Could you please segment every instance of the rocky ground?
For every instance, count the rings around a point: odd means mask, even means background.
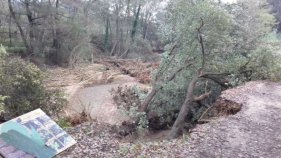
[[[88,123],[66,130],[79,142],[74,146],[57,156],[60,157],[67,157],[71,158],[75,157],[79,158],[83,157],[96,158],[104,157],[108,158],[113,157],[126,157],[130,158],[141,157],[175,157],[208,158],[227,157],[231,158],[236,157],[251,158],[255,157],[276,158],[281,157],[281,84],[263,81],[258,82],[251,82],[239,87],[223,92],[221,99],[235,102],[242,105],[242,109],[237,114],[217,119],[202,125],[198,125],[192,131],[190,135],[185,135],[177,139],[169,141],[165,140],[159,141],[143,141],[125,142],[116,135],[112,127],[108,125],[93,123]]]

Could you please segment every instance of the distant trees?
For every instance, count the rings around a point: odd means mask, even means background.
[[[155,46],[155,42],[159,42],[157,34],[157,24],[155,19],[156,17],[152,15],[157,14],[157,7],[154,5],[159,1],[157,0],[150,1],[144,0],[139,0],[135,1],[127,0],[115,0],[108,3],[108,10],[113,10],[107,13],[105,28],[105,44],[111,43],[108,52],[112,55],[119,57],[127,57],[130,51],[132,54],[149,53],[140,43],[147,43],[146,47]],[[137,46],[140,50],[136,49]],[[110,31],[110,33],[107,32]]]
[[[51,45],[58,45],[57,35],[56,37],[55,35],[57,29],[55,23],[57,23],[58,14],[57,10],[59,6],[59,0],[53,1],[54,3],[53,5],[52,1],[40,1],[22,0],[18,1],[12,0],[8,0],[9,11],[8,14],[12,17],[13,21],[16,25],[16,28],[9,24],[9,29],[19,30],[21,39],[21,41],[18,41],[12,44],[8,50],[14,50],[13,48],[21,46],[23,42],[25,49],[19,53],[25,53],[19,55],[23,56],[34,57],[39,56],[48,57],[52,52],[51,50],[53,46]],[[56,59],[52,59],[52,62],[57,63]],[[16,49],[14,53],[18,53]],[[18,37],[14,37],[15,39]],[[54,41],[53,43],[50,41]]]
[[[3,9],[0,13],[0,17],[1,21],[0,26],[0,39],[9,52],[13,52],[25,57],[33,57],[46,59],[46,63],[50,63],[63,65],[65,63],[72,65],[79,60],[86,60],[93,58],[93,54],[99,54],[120,57],[127,57],[131,53],[140,56],[141,51],[153,51],[147,48],[156,46],[159,42],[157,32],[156,19],[157,8],[156,4],[158,0],[149,1],[145,0],[139,0],[135,1],[127,0],[88,0],[84,1],[64,0],[9,0],[6,2],[1,2]]]
[[[281,1],[277,0],[268,0],[268,1],[271,6],[273,14],[274,13],[278,23],[277,26],[278,33],[279,32],[281,32]]]

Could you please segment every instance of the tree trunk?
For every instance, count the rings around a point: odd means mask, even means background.
[[[198,35],[197,39],[200,44],[202,55],[202,66],[197,72],[189,84],[187,91],[186,97],[184,102],[182,106],[179,114],[176,120],[173,125],[172,129],[168,136],[168,139],[172,139],[175,138],[183,131],[185,120],[190,111],[191,108],[194,104],[194,102],[203,100],[204,99],[209,96],[211,92],[206,93],[200,96],[195,98],[193,94],[196,84],[197,83],[199,78],[204,76],[203,73],[203,71],[205,67],[205,60],[206,58],[204,42],[203,37],[201,30],[203,28],[204,24],[204,22],[202,18],[200,18],[201,23],[200,25],[197,29],[197,35]]]
[[[123,51],[124,47],[124,35],[123,30],[124,29],[120,28],[120,37],[118,46],[118,50],[116,54],[118,54],[115,56],[120,56],[121,52],[122,49]]]
[[[115,38],[115,42],[113,48],[111,49],[110,56],[112,56],[116,54],[116,50],[117,46],[120,42],[119,43],[120,39],[119,40],[120,35],[119,37],[120,31],[120,22],[119,18],[120,10],[121,7],[117,4],[116,5],[116,16],[115,14],[116,18],[115,21],[116,25]],[[121,4],[120,0],[119,3]]]
[[[153,99],[157,93],[160,89],[155,87],[154,85],[152,89],[152,90],[146,98],[142,104],[141,107],[140,111],[143,112],[147,111],[147,109],[150,103]]]
[[[131,17],[131,9],[130,11],[131,0],[127,0],[127,5],[126,14],[127,26],[130,26],[131,24],[130,15]],[[127,39],[130,31],[129,29],[131,28],[127,27],[126,31],[126,35],[125,39]]]
[[[149,20],[151,17],[151,13],[147,12],[143,20],[143,30],[142,35],[143,39],[146,39],[147,37],[148,26],[149,24],[148,25]]]
[[[53,38],[53,42],[52,46],[53,50],[54,50],[50,60],[56,64],[59,64],[59,51],[60,45],[58,37],[58,30],[57,25],[58,27],[57,23],[59,20],[58,16],[59,0],[56,0],[55,7],[55,11],[54,16],[52,13],[53,17],[53,25],[52,30]]]
[[[194,100],[194,97],[193,92],[195,88],[196,84],[197,83],[199,78],[198,74],[195,75],[189,84],[188,89],[187,87],[187,92],[185,100],[182,106],[179,114],[176,120],[173,125],[172,129],[169,134],[168,137],[168,139],[172,139],[178,137],[178,136],[183,129],[184,127],[184,123],[187,116],[190,111],[191,108]]]
[[[118,41],[117,39],[110,53],[110,57],[111,56],[115,55],[115,51],[118,43]]]
[[[118,40],[118,36],[120,31],[119,26],[119,21],[120,7],[117,3],[116,5],[116,16],[115,14],[116,18],[115,22],[116,24],[116,40]]]
[[[9,9],[11,16],[14,20],[20,32],[21,37],[28,53],[29,55],[33,54],[32,50],[29,45],[27,41],[27,39],[21,26],[17,18],[16,17],[15,13],[12,6],[11,0],[8,0]]]
[[[33,54],[34,50],[34,46],[33,46],[35,42],[35,38],[34,31],[35,33],[34,23],[32,15],[32,11],[30,9],[30,2],[29,0],[25,0],[24,4],[25,4],[26,13],[29,24],[29,45],[32,53],[31,55]]]
[[[10,14],[9,19],[9,47],[12,47],[12,38],[11,25],[11,18],[12,18]]]
[[[107,53],[108,52],[109,38],[110,34],[109,33],[110,29],[109,31],[110,27],[109,29],[110,23],[109,25],[110,22],[109,15],[107,15],[106,22],[105,34],[104,39],[104,49]]]
[[[125,49],[127,50],[118,58],[126,58],[130,51],[130,45],[129,48]]]
[[[136,34],[137,30],[137,29],[139,18],[141,7],[141,5],[139,5],[135,16],[135,20],[134,21],[132,30],[131,35],[131,40],[134,41],[134,38]]]

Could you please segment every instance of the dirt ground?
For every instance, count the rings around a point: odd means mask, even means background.
[[[243,86],[223,92],[221,98],[228,100],[241,104],[242,104],[242,110],[235,115],[225,118],[221,118],[218,120],[205,125],[201,125],[194,129],[193,133],[191,135],[190,148],[194,148],[183,152],[182,156],[192,155],[192,157],[250,157],[254,157],[277,158],[281,157],[281,84],[263,81],[251,82]]]

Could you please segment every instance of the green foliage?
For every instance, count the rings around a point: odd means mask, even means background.
[[[26,51],[26,48],[21,46],[16,46],[18,45],[14,44],[13,47],[8,47],[7,50],[9,52],[12,54],[24,55]]]
[[[4,107],[5,103],[3,102],[9,97],[1,95],[0,96],[0,115],[3,111],[4,113]],[[7,53],[5,48],[1,45],[0,46],[0,62],[1,64],[1,60],[5,57]],[[0,76],[1,78],[1,73]]]
[[[251,61],[249,64],[248,69],[252,70],[251,80],[258,80],[262,79],[265,80],[280,81],[281,79],[281,73],[280,75],[281,69],[280,61],[281,57],[280,54],[271,52],[270,48],[266,47],[267,48],[259,48],[253,56]]]
[[[148,128],[148,123],[149,123],[145,112],[140,112],[139,109],[141,102],[144,96],[144,92],[142,92],[139,88],[135,87],[119,87],[116,89],[112,89],[111,94],[113,95],[113,99],[119,110],[121,110],[125,115],[130,117],[132,121],[137,121],[137,128],[140,132],[141,131],[145,129]]]
[[[73,127],[71,126],[71,122],[69,122],[69,120],[65,118],[63,118],[59,119],[58,121],[56,121],[58,125],[64,129],[66,128]]]
[[[166,47],[169,51],[173,47],[173,43],[176,43],[177,47],[173,52],[166,52],[162,58],[162,62],[158,71],[155,75],[157,76],[161,75],[161,80],[155,82],[156,88],[160,83],[164,86],[156,96],[150,106],[150,110],[155,111],[160,118],[160,123],[171,125],[177,116],[179,110],[185,99],[187,86],[193,75],[202,65],[203,61],[200,44],[198,40],[198,28],[201,28],[206,54],[205,55],[206,60],[205,63],[207,72],[216,72],[215,69],[221,70],[221,67],[218,67],[217,62],[224,62],[226,56],[231,53],[231,48],[234,44],[232,43],[230,33],[232,30],[232,25],[233,21],[230,14],[220,6],[210,1],[196,1],[196,5],[189,1],[181,0],[173,1],[169,4],[168,15],[165,26],[163,29],[163,38],[172,44]],[[191,66],[177,74],[175,78],[171,81],[166,80],[178,69],[186,64],[186,60],[190,60]],[[195,90],[195,95],[200,95],[204,84]],[[212,90],[217,91],[216,87],[212,85]],[[210,85],[207,89],[211,89]]]
[[[122,156],[126,156],[130,151],[131,150],[127,147],[121,147],[118,151],[118,153]]]
[[[2,45],[1,43],[0,46],[0,59],[6,56],[7,54],[6,50]]]
[[[8,97],[0,95],[0,113],[4,112],[4,106],[5,106],[4,102]]]
[[[5,114],[6,119],[8,119],[18,116],[35,109],[40,108],[49,114],[54,114],[54,112],[58,112],[62,107],[65,102],[63,98],[59,92],[53,92],[47,91],[43,85],[43,81],[44,75],[42,71],[33,64],[24,61],[24,60],[17,58],[5,58],[5,60],[1,62],[0,71],[0,94],[4,96],[9,96],[4,100],[5,105],[4,108]]]
[[[266,38],[270,34],[275,23],[274,18],[263,5],[262,0],[258,3],[255,1],[244,1],[240,3],[228,5],[220,5],[210,0],[200,0],[196,1],[176,0],[169,3],[167,11],[167,17],[166,22],[162,30],[164,40],[171,44],[167,46],[167,50],[171,50],[174,44],[177,46],[174,52],[166,52],[162,58],[162,62],[158,71],[154,76],[161,76],[161,79],[155,80],[154,87],[164,85],[160,92],[156,96],[150,106],[150,111],[154,111],[161,119],[160,124],[171,123],[177,116],[181,105],[182,105],[186,96],[186,89],[192,77],[198,69],[202,67],[203,59],[206,59],[204,68],[204,72],[211,73],[223,73],[232,75],[219,76],[219,79],[223,82],[231,84],[235,86],[247,81],[263,79],[270,79],[275,80],[280,79],[280,64],[278,64],[278,55],[273,53],[276,49],[276,42],[270,42]],[[219,85],[210,80],[200,79],[194,92],[194,96],[200,95],[208,91],[212,91],[212,95],[209,100],[204,100],[201,104],[209,104],[219,95],[222,89]],[[178,73],[172,81],[166,81],[178,68],[186,64],[187,58],[193,66],[191,66]],[[202,57],[202,50],[198,36],[198,31],[199,27],[203,40],[205,54],[205,58]],[[202,106],[198,106],[198,108],[192,110],[193,115],[194,119]]]

